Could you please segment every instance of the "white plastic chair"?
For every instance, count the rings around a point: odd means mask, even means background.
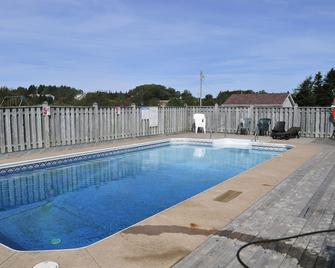
[[[204,114],[193,114],[193,116],[195,127],[195,133],[197,133],[199,127],[203,128],[204,133],[206,133],[206,119]]]

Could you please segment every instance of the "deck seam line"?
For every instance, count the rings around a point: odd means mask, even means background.
[[[6,259],[1,262],[0,261],[0,266],[2,266],[4,264],[11,258],[18,253],[14,252],[13,253],[6,258]]]
[[[99,268],[103,268],[102,267],[94,257],[92,254],[91,256],[91,254],[87,248],[84,249],[87,254],[91,257]]]

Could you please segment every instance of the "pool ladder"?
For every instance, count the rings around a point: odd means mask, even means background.
[[[212,139],[212,137],[213,133],[217,133],[217,130],[223,126],[225,125],[223,124],[219,126],[218,125],[214,131],[213,127],[210,132],[209,130],[210,135],[210,139]],[[226,137],[226,135],[227,135],[225,131],[223,131],[224,137]]]
[[[259,138],[258,132],[257,129],[255,129],[254,134],[254,142],[256,142]]]
[[[212,139],[212,137],[213,133],[217,133],[217,129],[223,126],[223,124],[221,125],[217,127],[216,127],[215,131],[214,129],[212,129],[209,131],[210,135],[210,139]],[[259,140],[258,130],[257,127],[254,131],[254,139],[253,139],[255,143],[258,139]],[[223,131],[224,137],[228,136],[227,135],[225,131]]]

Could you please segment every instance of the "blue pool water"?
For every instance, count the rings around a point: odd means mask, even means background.
[[[176,145],[170,144],[157,148],[149,149],[60,166],[3,176],[0,179],[0,243],[19,250],[40,250],[73,248],[85,246],[104,238],[142,220],[242,172],[279,154],[279,152],[238,149],[225,149],[199,145]]]

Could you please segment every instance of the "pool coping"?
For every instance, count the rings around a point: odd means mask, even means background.
[[[185,204],[203,195],[208,192],[211,192],[213,189],[221,187],[228,182],[235,181],[236,177],[240,177],[244,175],[244,173],[248,173],[253,170],[258,168],[266,163],[270,161],[275,161],[274,157],[272,160],[268,160],[231,178],[212,187],[178,203],[158,213],[146,218],[141,221],[118,232],[106,237],[87,246],[82,247],[78,248],[66,249],[44,250],[23,251],[12,249],[2,244],[2,247],[4,247],[12,252],[17,253],[28,255],[34,253],[49,254],[47,253],[58,252],[58,253],[65,252],[72,252],[85,249],[89,249],[90,250],[97,245],[102,243],[106,241],[112,240],[111,238],[118,235],[128,229],[130,229],[135,226],[141,225],[143,222],[148,221],[155,218],[160,214],[173,211],[175,208],[179,208]],[[50,157],[37,159],[29,161],[22,161],[11,163],[12,166],[18,163],[24,164],[25,163],[29,163],[37,161],[43,161],[43,159],[57,159],[62,157],[67,156],[79,155],[89,153],[101,152],[113,150],[117,150],[123,148],[135,147],[139,145],[148,144],[158,144],[164,142],[173,140],[178,142],[179,141],[199,141],[207,144],[213,140],[200,139],[180,138],[173,138],[171,139],[162,139],[158,141],[154,142],[137,143],[135,144],[104,149],[94,150],[90,150],[86,152],[77,153],[71,154],[67,154],[55,157]],[[263,142],[256,142],[255,144],[268,146],[272,145],[278,148],[278,144]],[[295,146],[289,145],[285,145],[283,146],[288,146],[291,148],[295,148]],[[7,164],[0,166],[9,166]],[[279,145],[281,148],[283,145]],[[254,201],[251,205],[257,201]],[[240,213],[244,211],[243,209]],[[92,255],[91,253],[88,254]]]

